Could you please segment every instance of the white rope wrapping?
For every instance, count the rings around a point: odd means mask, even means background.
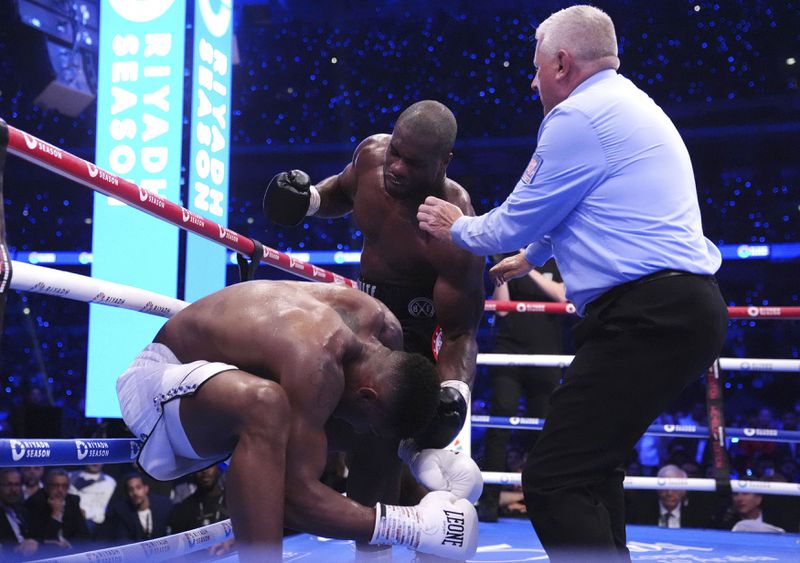
[[[20,262],[12,261],[13,272],[10,287],[17,290],[55,296],[85,302],[95,303],[117,307],[169,318],[187,306],[187,302],[146,290],[63,271]]]
[[[189,531],[147,541],[59,557],[37,560],[33,563],[60,563],[93,562],[103,561],[118,563],[140,563],[144,561],[161,561],[178,557],[190,553],[206,549],[211,546],[233,538],[233,531],[230,519],[222,521]]]
[[[507,366],[568,367],[575,356],[569,355],[545,355],[523,354],[494,354],[484,353],[477,356],[477,364],[482,365]],[[735,371],[760,371],[783,372],[800,372],[800,360],[760,358],[719,358],[720,369]]]
[[[626,476],[624,482],[624,488],[630,490],[680,490],[713,492],[717,489],[715,479],[695,478],[670,478]],[[770,482],[739,480],[733,479],[731,483],[732,492],[746,492],[771,495],[777,495],[800,496],[800,483]],[[482,472],[485,484],[496,484],[517,486],[521,485],[521,473],[505,472]]]

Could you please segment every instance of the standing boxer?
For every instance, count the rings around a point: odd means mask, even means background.
[[[477,352],[476,334],[484,307],[483,260],[449,242],[438,241],[420,230],[415,217],[417,208],[426,196],[433,195],[453,203],[465,214],[474,214],[468,194],[464,188],[446,176],[457,131],[456,121],[451,111],[441,103],[425,100],[414,104],[401,113],[391,134],[373,134],[359,144],[350,163],[339,173],[313,185],[306,173],[297,170],[277,174],[269,184],[264,199],[264,212],[271,221],[284,225],[296,225],[308,215],[327,218],[343,216],[351,212],[364,237],[361,259],[360,283],[363,290],[385,303],[401,322],[405,349],[433,358],[431,345],[438,325],[441,329],[441,344],[435,364],[442,384],[439,408],[434,422],[417,440],[417,446],[425,448],[443,448],[454,439],[464,422],[475,372]]]

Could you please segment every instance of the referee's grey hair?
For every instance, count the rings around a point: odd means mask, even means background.
[[[578,60],[587,61],[595,61],[602,58],[618,56],[617,40],[614,25],[610,17],[603,11],[598,8],[587,5],[575,5],[554,13],[538,26],[535,37],[538,43],[539,52],[551,56],[561,49],[565,50]]]

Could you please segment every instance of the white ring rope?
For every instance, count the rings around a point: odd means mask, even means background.
[[[169,318],[188,305],[187,302],[130,286],[12,260],[13,274],[10,286],[13,289],[49,295],[86,302],[96,303],[133,310]],[[477,363],[481,365],[510,366],[553,367],[567,368],[575,357],[571,355],[499,354],[483,353],[477,355]],[[800,372],[800,360],[760,358],[719,358],[720,369],[739,371]]]
[[[192,232],[236,252],[249,257],[256,253],[256,241],[233,231],[205,217],[200,216],[181,206],[128,180],[101,169],[91,162],[82,159],[8,124],[8,152],[107,196],[123,201],[133,207],[187,231]],[[264,245],[261,255],[253,258],[311,281],[345,284],[357,288],[357,282],[305,262]]]
[[[72,273],[15,261],[12,261],[13,272],[10,287],[16,290],[43,294],[85,302],[95,303],[117,307],[169,318],[187,306],[187,302],[142,289]]]
[[[626,476],[624,480],[624,489],[629,490],[665,490],[663,489],[712,492],[716,492],[716,483],[715,479],[699,478],[671,478]],[[733,492],[746,492],[770,495],[777,495],[800,496],[800,483],[772,482],[741,480],[732,479],[730,483]],[[483,471],[484,484],[495,484],[521,486],[521,473],[509,472],[493,472]]]
[[[192,530],[146,541],[64,556],[37,560],[32,563],[64,563],[87,562],[140,563],[145,560],[150,561],[162,561],[205,549],[234,537],[231,523],[229,519]]]
[[[12,260],[13,274],[10,286],[12,289],[49,295],[85,302],[96,303],[133,310],[169,318],[187,306],[187,302],[130,286]],[[478,365],[503,366],[556,367],[565,368],[570,365],[574,356],[570,355],[505,354],[482,353],[477,356]],[[720,368],[725,370],[743,371],[800,372],[800,360],[760,358],[719,358]]]
[[[556,367],[564,368],[570,365],[574,356],[570,355],[505,354],[481,353],[476,360],[479,365],[507,366]],[[720,369],[732,371],[760,371],[783,372],[800,372],[800,360],[786,359],[754,358],[719,358]]]
[[[141,312],[169,318],[187,306],[187,302],[130,286],[97,279],[77,274],[16,261],[12,261],[13,273],[10,286],[12,289],[49,295],[85,302],[97,303]],[[575,356],[568,355],[495,354],[482,353],[477,355],[477,364],[482,365],[507,366],[568,367]],[[800,372],[800,360],[759,358],[719,358],[720,368],[725,370],[791,372]]]

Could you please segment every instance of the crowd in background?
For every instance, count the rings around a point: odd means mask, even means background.
[[[0,554],[11,559],[40,559],[44,557],[56,557],[92,549],[143,541],[191,530],[229,518],[225,501],[224,476],[220,467],[214,465],[171,483],[154,481],[130,464],[107,466],[90,464],[80,468],[40,467],[0,468]],[[232,540],[215,546],[210,551],[219,556],[230,550]]]

